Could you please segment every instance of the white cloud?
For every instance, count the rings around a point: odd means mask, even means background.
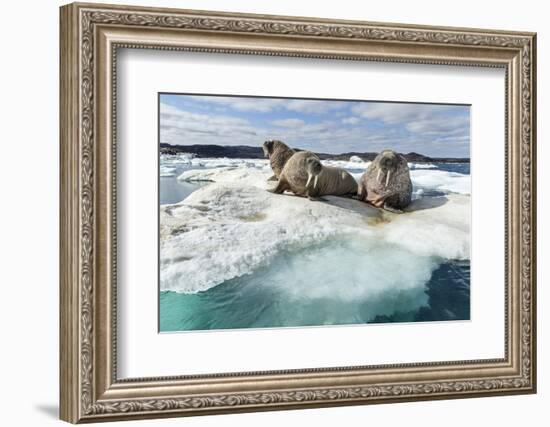
[[[409,104],[387,103],[359,103],[352,107],[352,111],[356,114],[365,118],[379,120],[392,124],[409,122],[413,120],[428,118],[442,111],[443,106],[438,106],[423,104]]]
[[[346,107],[347,103],[339,101],[306,100],[286,100],[285,108],[291,111],[313,114],[320,114],[339,109]]]
[[[190,99],[206,103],[220,104],[222,105],[238,111],[259,112],[270,112],[284,107],[286,101],[283,99],[259,98],[253,97],[242,97],[208,96],[191,96]]]
[[[192,144],[216,144],[225,145],[256,144],[264,138],[261,134],[261,129],[255,128],[246,120],[241,118],[224,115],[194,113],[162,103],[160,104],[160,136],[161,142],[175,144],[187,145]]]
[[[304,113],[288,113],[288,117],[278,119],[266,114],[266,119],[274,119],[264,124],[252,123],[241,112],[238,117],[236,111],[226,106],[236,98],[224,98],[224,102],[202,103],[206,108],[188,107],[176,107],[161,102],[160,109],[161,142],[184,145],[199,144],[238,145],[261,146],[267,139],[279,139],[294,147],[320,152],[337,153],[356,151],[363,152],[378,152],[389,147],[404,153],[413,151],[432,156],[467,156],[469,151],[469,117],[465,114],[456,114],[441,106],[410,104],[369,104],[351,104],[353,111],[349,108],[332,110],[329,120],[311,122],[312,118],[319,119],[326,116],[310,116]],[[277,100],[285,102],[300,101],[292,107],[307,110],[311,107],[299,100]],[[261,105],[261,109],[273,108],[281,111],[282,107],[274,103]],[[258,99],[246,98],[247,105],[237,103],[238,108],[250,108],[250,101]],[[367,119],[383,121],[385,126],[369,123]],[[344,111],[348,114],[344,117],[335,115]],[[325,105],[334,101],[325,101]]]
[[[268,113],[274,111],[283,111],[296,112],[308,114],[320,114],[345,108],[347,103],[339,101],[309,100],[274,98],[246,97],[214,96],[190,96],[187,98],[206,104],[214,104],[238,111]]]
[[[384,103],[362,103],[351,108],[353,112],[367,119],[374,120],[379,120],[387,124],[394,125],[403,125],[410,132],[433,137],[442,136],[454,136],[459,137],[469,134],[469,116],[462,114],[457,114],[458,111],[456,106],[447,106],[428,104],[406,104]]]
[[[271,123],[277,126],[283,127],[287,127],[292,128],[302,126],[306,124],[303,120],[295,118],[287,118],[289,119],[285,119],[275,120],[271,122]]]
[[[446,134],[447,136],[463,134],[465,131],[469,131],[469,118],[463,116],[459,117],[453,116],[432,116],[434,117],[419,119],[411,122],[406,125],[407,129],[412,132],[423,133],[429,135],[435,135]]]
[[[347,124],[353,124],[351,125],[357,124],[361,121],[360,120],[358,117],[354,116],[349,116],[351,117],[347,117],[343,119],[342,118],[342,123]]]
[[[165,104],[161,104],[160,110],[161,116],[164,116],[163,124],[169,124],[173,122],[177,124],[187,123],[198,124],[211,124],[224,125],[241,126],[248,125],[249,121],[237,117],[220,115],[193,113]]]

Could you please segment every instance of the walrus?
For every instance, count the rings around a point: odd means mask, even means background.
[[[281,173],[286,163],[295,152],[294,150],[289,147],[281,141],[277,140],[269,140],[264,142],[263,147],[264,157],[269,158],[271,167],[274,173],[274,175],[267,180],[269,181],[274,181],[278,180]]]
[[[314,157],[310,157],[306,159],[306,169],[308,176],[306,184],[307,196],[313,200],[317,200],[322,196],[326,195],[343,196],[353,196],[357,194],[358,188],[357,181],[345,169],[322,165],[319,159]]]
[[[280,175],[278,183],[276,187],[270,191],[276,194],[282,194],[285,190],[290,190],[296,195],[310,198],[312,200],[319,200],[320,196],[327,195],[351,195],[357,193],[357,184],[354,178],[346,171],[341,169],[323,166],[320,161],[317,155],[308,151],[301,151],[293,155],[286,163]]]
[[[404,156],[392,150],[385,150],[378,154],[362,176],[359,183],[358,190],[358,198],[377,207],[383,208],[389,211],[396,212],[400,212],[410,204],[412,195],[412,183],[410,177],[410,173],[407,162]]]

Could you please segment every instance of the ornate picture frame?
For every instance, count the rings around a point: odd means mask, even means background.
[[[299,408],[530,393],[536,392],[536,35],[532,33],[361,22],[77,3],[61,7],[60,74],[61,196],[60,213],[60,418],[71,423]],[[506,75],[506,102],[505,229],[505,357],[501,359],[304,369],[195,376],[117,379],[116,288],[117,249],[116,220],[116,66],[118,48],[185,51],[425,64],[462,65],[504,68]]]

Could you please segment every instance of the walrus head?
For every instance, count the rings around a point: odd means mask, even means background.
[[[277,140],[269,140],[264,142],[263,147],[264,156],[265,158],[269,158],[273,153],[276,149],[290,149],[288,146],[281,141]]]
[[[273,140],[267,140],[269,141],[265,141],[262,148],[263,148],[264,157],[268,159],[273,151],[273,148],[275,141]]]
[[[392,176],[395,176],[395,172],[397,171],[399,164],[399,158],[398,154],[394,151],[389,149],[383,151],[375,158],[374,162],[378,170],[376,181],[385,188],[389,185]]]
[[[308,188],[311,182],[313,177],[313,188],[316,189],[318,181],[318,177],[322,170],[322,165],[319,159],[315,157],[310,157],[306,159],[306,169],[308,177],[306,185],[306,188]]]

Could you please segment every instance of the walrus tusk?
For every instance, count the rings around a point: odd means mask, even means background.
[[[388,170],[386,178],[385,189],[388,186],[391,174],[391,170]]]
[[[381,169],[378,169],[377,180],[377,182],[380,182]]]
[[[311,181],[312,175],[308,173],[308,178],[306,183],[306,187],[308,187]]]
[[[316,189],[318,181],[318,175],[315,175],[313,188]]]

